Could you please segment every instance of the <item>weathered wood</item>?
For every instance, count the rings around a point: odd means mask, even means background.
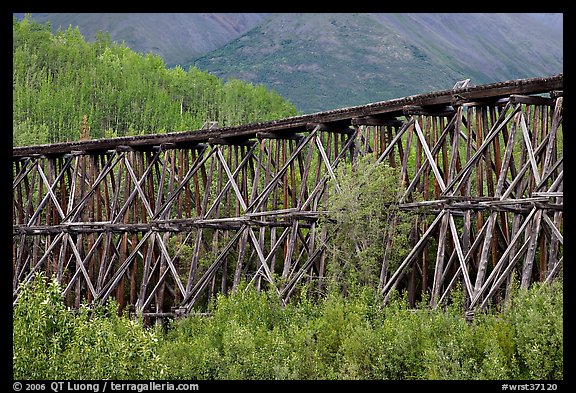
[[[562,256],[554,265],[550,270],[550,271],[544,282],[546,283],[550,283],[558,272],[561,266],[562,266],[563,258]]]
[[[427,169],[430,162],[426,159],[421,165],[422,151],[422,143],[420,140],[419,136],[417,140],[416,155],[417,159],[415,169],[415,173],[412,182],[408,186],[404,194],[400,199],[402,203],[406,198],[415,188],[417,184],[421,179],[423,172]],[[453,118],[448,124],[443,131],[438,140],[434,145],[431,151],[429,151],[431,156],[435,156],[440,150],[442,146],[449,131],[455,122],[455,118]],[[421,128],[420,131],[421,134]]]
[[[477,302],[479,301],[482,294],[490,283],[495,277],[496,273],[499,269],[495,268],[504,263],[512,250],[516,246],[516,242],[519,240],[522,233],[529,223],[531,223],[533,218],[537,211],[537,209],[533,208],[528,216],[524,219],[524,223],[521,225],[516,234],[511,241],[507,249],[505,250],[492,273],[489,276],[477,290],[475,287],[475,295],[472,297],[470,307],[474,307]],[[508,262],[511,264],[516,260]]]
[[[403,155],[402,159],[400,177],[402,186],[407,188],[410,181],[409,178],[408,160],[410,155],[411,150],[412,132],[407,133],[405,149],[406,153]],[[398,146],[402,146],[401,144]]]
[[[320,178],[320,172],[319,170],[316,172],[315,187],[301,207],[301,209],[305,209],[309,207],[310,203],[312,203],[319,194],[321,190],[323,190],[330,177],[330,174],[325,174],[324,177]],[[356,135],[354,134],[349,136],[347,141],[339,155],[335,159],[330,165],[334,170],[338,164],[342,160],[345,155],[345,153],[350,147],[354,143]],[[320,167],[321,163],[318,159],[318,167]]]
[[[190,291],[187,291],[181,302],[182,307],[184,307],[188,313],[198,299],[203,289],[208,285],[209,281],[213,276],[222,263],[230,248],[234,246],[244,231],[246,227],[242,230],[239,230],[233,238],[227,244],[219,255]]]
[[[390,290],[394,289],[400,276],[404,274],[406,270],[413,261],[416,255],[425,244],[434,229],[439,222],[447,212],[443,211],[442,213],[437,216],[433,222],[429,225],[427,230],[422,236],[418,242],[402,262],[382,290],[382,294],[385,296],[384,301],[385,303],[387,301],[390,291]]]
[[[553,106],[555,101],[554,97],[550,97],[532,96],[513,94],[509,95],[509,101],[512,103],[519,103],[529,105],[542,105]]]
[[[434,276],[432,290],[431,304],[434,308],[438,299],[440,289],[443,284],[441,277],[443,276],[444,268],[444,264],[446,240],[446,234],[450,215],[449,213],[444,215],[440,226],[438,242],[437,254],[434,272]]]
[[[426,142],[419,125],[418,122],[415,122],[415,129],[418,136],[422,145],[426,158],[435,176],[435,181],[437,181],[443,192],[446,188],[442,176],[437,166],[433,156]]]
[[[520,161],[522,166],[520,170],[516,172],[516,175],[514,179],[503,194],[501,198],[504,199],[509,197],[516,187],[516,195],[521,195],[523,194],[522,190],[526,187],[520,182],[524,179],[524,175],[528,169],[532,164],[530,161],[525,159],[527,155],[526,150],[528,149],[523,149],[522,151],[524,159]],[[533,151],[534,156],[538,155],[546,146],[548,141],[548,137],[540,143],[534,152]],[[554,184],[549,188],[549,192],[554,192]],[[556,180],[560,179],[562,182],[561,175],[558,176]],[[528,176],[525,180],[529,180]]]
[[[532,169],[532,175],[536,181],[536,183],[540,183],[540,175],[534,152],[527,127],[524,115],[522,113],[520,116],[520,123],[524,140],[526,146],[526,150],[528,154],[529,161]]]
[[[382,117],[372,116],[368,115],[368,116],[357,117],[351,119],[351,125],[356,126],[360,125],[371,126],[390,126],[401,127],[404,123],[403,121],[398,119],[394,117]]]
[[[294,140],[299,141],[305,137],[304,135],[295,133],[293,134],[283,134],[271,132],[258,132],[254,135],[259,139],[269,139],[290,140]]]
[[[472,166],[479,163],[479,158],[484,154],[485,150],[498,134],[506,125],[520,110],[520,104],[516,104],[511,113],[503,119],[503,117],[507,111],[506,107],[501,113],[500,117],[493,126],[489,133],[480,144],[477,139],[478,146],[475,153],[467,162],[463,169],[459,173],[446,187],[446,191],[451,190],[454,185],[458,182],[455,189],[459,189],[461,185],[471,173]],[[479,137],[479,131],[476,136]]]
[[[289,168],[289,164],[308,143],[311,139],[315,137],[320,127],[316,126],[312,132],[302,141],[292,154],[287,163],[286,163],[279,169],[274,177],[270,181],[260,194],[245,210],[248,211],[248,210],[252,211],[259,208],[263,201],[269,194],[273,189],[273,187],[280,177],[284,175],[285,171]]]
[[[494,231],[493,230],[495,223],[496,218],[496,214],[494,211],[489,217],[487,224],[487,228],[486,233],[481,251],[477,274],[475,283],[474,288],[474,294],[478,293],[483,284],[485,275],[487,270],[488,262],[488,254],[490,250],[491,246],[491,242]]]
[[[382,152],[380,156],[377,160],[376,163],[381,163],[390,153],[393,149],[394,145],[398,142],[403,135],[410,127],[414,125],[415,120],[412,116],[409,121],[405,123],[402,124],[401,128],[397,132],[395,136],[390,142],[387,148]]]
[[[435,107],[430,105],[429,107],[414,105],[405,105],[402,110],[403,114],[408,115],[438,116],[443,117],[452,117],[455,113],[455,109],[450,105],[439,105]]]
[[[532,277],[532,271],[536,249],[537,242],[540,232],[543,210],[538,210],[535,215],[533,224],[530,230],[530,241],[527,252],[525,256],[524,265],[522,271],[520,286],[522,289],[526,289],[529,285],[531,281]]]
[[[473,288],[471,283],[470,276],[468,270],[466,258],[464,256],[464,251],[460,243],[459,237],[457,231],[453,216],[450,213],[449,223],[452,236],[455,246],[456,254],[460,263],[460,267],[458,268],[462,270],[466,290],[469,297],[473,296]],[[456,272],[455,276],[458,274]],[[438,302],[441,303],[441,300]]]

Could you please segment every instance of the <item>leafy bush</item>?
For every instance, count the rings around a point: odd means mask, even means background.
[[[210,305],[210,315],[192,314],[169,325],[166,333],[143,326],[141,322],[117,315],[117,304],[93,308],[83,306],[76,314],[64,307],[58,284],[39,275],[23,292],[14,310],[14,344],[13,370],[15,379],[188,379],[192,380],[219,379],[377,379],[381,380],[444,379],[563,379],[562,284],[557,282],[551,285],[536,284],[527,290],[516,289],[501,310],[489,309],[476,315],[472,322],[467,322],[457,295],[447,308],[431,309],[424,300],[414,308],[409,307],[405,293],[393,293],[384,308],[373,288],[363,287],[348,297],[333,291],[325,297],[314,300],[303,295],[282,307],[274,291],[258,291],[242,282],[235,293],[217,296]]]
[[[551,286],[541,283],[535,283],[530,289],[524,291],[517,289],[504,313],[512,328],[511,334],[516,347],[517,358],[519,365],[519,379],[563,379],[563,294],[561,281],[557,281]]]
[[[328,216],[320,222],[320,230],[327,228],[329,241],[326,248],[327,256],[327,273],[332,283],[345,292],[355,286],[368,286],[376,288],[379,283],[382,266],[386,266],[385,271],[393,271],[410,248],[408,236],[412,223],[411,213],[398,210],[398,196],[401,191],[400,173],[398,168],[394,168],[382,163],[376,164],[373,155],[358,158],[354,166],[345,164],[337,174],[338,190],[334,181],[330,183],[330,192],[328,204]]]
[[[22,288],[20,299],[14,308],[13,317],[13,367],[14,379],[149,379],[162,378],[165,370],[157,354],[157,347],[161,338],[161,332],[156,329],[145,329],[141,321],[118,315],[118,305],[113,301],[104,306],[91,307],[84,305],[75,313],[64,306],[61,287],[55,279],[49,280],[39,273],[30,284]]]

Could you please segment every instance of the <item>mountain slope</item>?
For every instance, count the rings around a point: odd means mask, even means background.
[[[469,78],[476,84],[519,78],[541,76],[562,72],[562,28],[548,23],[557,19],[537,18],[530,14],[276,14],[265,20],[256,27],[223,47],[194,60],[193,64],[220,77],[235,77],[272,86],[305,113],[361,104],[451,87],[459,80]]]
[[[552,15],[540,14],[489,14],[373,14],[374,18],[393,29],[406,39],[411,41],[432,57],[435,53],[443,53],[449,60],[450,66],[471,72],[477,72],[480,79],[489,82],[501,80],[512,77],[544,75],[557,72],[562,69],[562,21]]]
[[[12,103],[13,107],[13,145],[29,145],[77,140],[88,129],[90,138],[97,138],[199,129],[208,121],[215,121],[221,127],[238,125],[283,118],[296,115],[296,108],[273,91],[261,86],[235,80],[225,82],[204,71],[193,68],[186,71],[178,67],[167,69],[159,56],[150,54],[143,56],[127,47],[103,40],[88,44],[77,29],[68,29],[51,34],[49,27],[27,19],[13,23],[13,75]]]
[[[239,38],[217,50],[195,60],[193,64],[201,69],[205,69],[220,77],[232,76],[249,81],[262,81],[290,99],[299,109],[308,112],[366,103],[381,97],[414,94],[421,91],[423,87],[421,82],[426,80],[432,59],[391,30],[362,14],[279,14],[265,21]],[[443,83],[449,83],[453,80],[445,75],[436,75]],[[427,85],[424,90],[433,89],[434,85]],[[371,86],[368,95],[365,86]],[[404,77],[396,77],[400,74],[404,73]]]

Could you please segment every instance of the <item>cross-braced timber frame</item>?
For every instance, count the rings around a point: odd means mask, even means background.
[[[386,300],[393,289],[407,290],[411,301],[426,292],[433,305],[441,304],[458,282],[464,290],[467,309],[474,310],[506,296],[514,272],[523,288],[535,281],[552,281],[562,269],[563,179],[562,125],[563,75],[517,80],[424,94],[348,108],[235,127],[13,148],[13,303],[18,301],[21,285],[31,281],[36,271],[55,276],[62,284],[66,300],[77,308],[83,300],[100,303],[111,297],[147,316],[165,316],[190,312],[194,306],[217,293],[236,289],[243,278],[259,289],[266,286],[286,303],[300,282],[311,281],[320,286],[326,270],[324,254],[327,233],[317,230],[318,217],[327,209],[328,185],[339,165],[353,162],[361,155],[373,155],[377,162],[400,168],[403,191],[398,207],[418,213],[412,229],[412,247],[397,268],[381,276],[379,289]],[[425,199],[416,203],[412,197],[417,191]]]

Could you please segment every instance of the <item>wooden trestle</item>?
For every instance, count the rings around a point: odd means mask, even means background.
[[[399,167],[405,192],[399,201],[401,208],[414,210],[423,218],[414,222],[413,246],[395,271],[390,271],[380,282],[385,300],[393,289],[408,289],[411,300],[426,291],[432,304],[441,304],[458,281],[464,289],[468,310],[474,310],[506,295],[514,271],[523,288],[535,281],[552,281],[563,267],[563,181],[562,120],[563,75],[517,80],[419,95],[360,106],[235,127],[13,148],[13,303],[18,301],[20,287],[40,271],[61,281],[69,305],[116,298],[120,304],[152,317],[185,313],[217,292],[233,291],[244,277],[258,288],[271,288],[286,303],[299,283],[324,277],[323,234],[315,230],[319,216],[326,210],[327,184],[338,165],[355,160],[360,155],[372,154],[378,162]],[[411,195],[417,190],[425,202],[414,202]]]

